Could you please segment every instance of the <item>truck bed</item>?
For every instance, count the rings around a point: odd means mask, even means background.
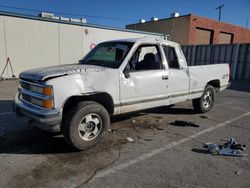
[[[220,90],[224,89],[227,87],[229,78],[230,77],[229,68],[228,64],[215,64],[211,65],[207,65],[195,66],[191,66],[189,67],[190,77],[190,91],[204,90],[204,88],[208,82],[208,80],[218,80],[218,86]]]

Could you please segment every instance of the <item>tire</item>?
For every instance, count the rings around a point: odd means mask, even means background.
[[[86,150],[100,142],[109,128],[110,122],[110,117],[108,112],[103,106],[98,103],[90,101],[84,101],[78,103],[75,108],[71,109],[67,112],[66,116],[62,124],[62,131],[65,139],[68,144],[74,148],[78,150]]]
[[[196,99],[192,99],[194,100],[192,101],[194,110],[199,113],[204,113],[209,111],[213,108],[215,99],[216,92],[213,86],[209,85],[207,85],[201,97]]]

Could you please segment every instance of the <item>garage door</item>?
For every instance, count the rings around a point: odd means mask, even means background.
[[[200,28],[196,28],[195,37],[195,44],[211,44],[212,42],[212,31],[210,30],[208,30]]]
[[[218,43],[221,44],[228,44],[232,43],[233,35],[234,34],[226,33],[221,32],[220,34],[219,32],[219,39]]]

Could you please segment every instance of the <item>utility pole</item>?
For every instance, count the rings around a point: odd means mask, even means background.
[[[214,9],[218,10],[219,8],[219,21],[221,21],[221,9],[225,6],[223,5],[225,4],[221,5],[218,7]]]

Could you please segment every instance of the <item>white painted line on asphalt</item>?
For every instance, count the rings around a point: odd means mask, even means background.
[[[1,112],[0,115],[4,115],[13,114],[15,112],[10,111],[8,112]]]
[[[250,115],[250,112],[248,112],[241,115],[231,119],[222,123],[220,123],[214,126],[203,130],[199,132],[186,138],[184,138],[180,140],[169,144],[160,148],[154,150],[148,153],[142,154],[144,155],[139,156],[134,159],[130,160],[129,161],[107,169],[102,171],[98,172],[90,182],[94,181],[95,179],[105,177],[111,174],[113,174],[132,165],[149,158],[154,156],[160,153],[170,149],[181,144],[191,140],[204,134],[210,132],[219,128],[227,125],[233,123],[233,122],[238,120],[249,115]]]
[[[247,112],[247,110],[243,110],[239,108],[231,107],[233,106],[228,107],[227,105],[217,104],[216,106],[220,107],[224,107],[225,108],[239,111],[243,112]]]

